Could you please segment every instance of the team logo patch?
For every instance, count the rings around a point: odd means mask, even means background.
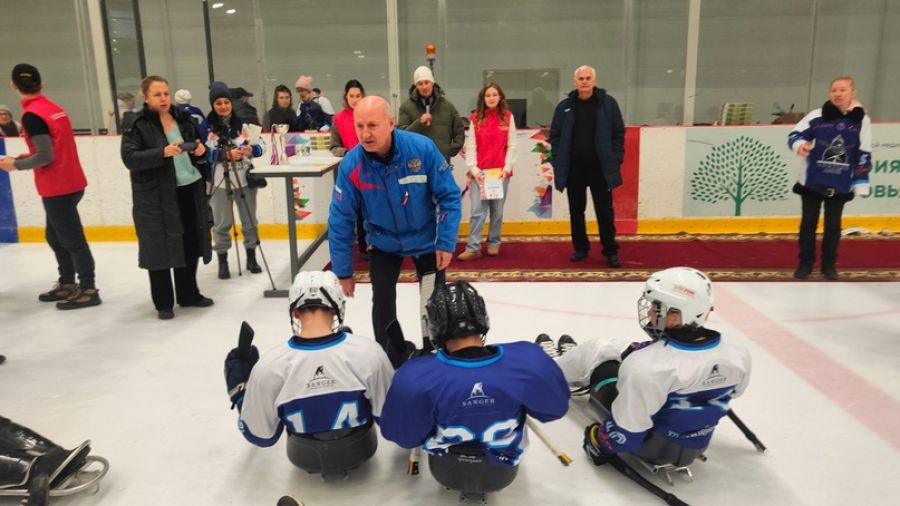
[[[719,368],[719,364],[713,365],[707,378],[701,383],[705,386],[708,386],[722,383],[727,381],[727,377],[720,373]]]
[[[408,167],[411,171],[416,172],[420,170],[422,166],[422,161],[416,158],[415,158],[408,160],[407,165]]]
[[[482,382],[476,382],[473,386],[469,396],[462,404],[462,407],[486,406],[490,406],[495,403],[495,399],[485,394],[484,387]]]
[[[326,374],[324,365],[319,365],[315,370],[313,377],[307,384],[307,388],[312,389],[326,388],[334,385],[335,381]]]

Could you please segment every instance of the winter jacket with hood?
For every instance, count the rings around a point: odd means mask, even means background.
[[[411,86],[408,100],[404,101],[400,108],[396,124],[397,128],[425,135],[434,142],[444,157],[448,161],[462,149],[465,141],[465,129],[456,108],[449,100],[444,97],[444,93],[440,86],[435,83],[430,102],[430,112],[432,119],[430,127],[425,125],[418,119],[426,112],[425,99],[419,96],[415,84]]]

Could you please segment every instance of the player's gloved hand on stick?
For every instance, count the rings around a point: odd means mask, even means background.
[[[257,347],[251,345],[249,348],[249,356],[245,356],[240,352],[239,348],[234,348],[228,353],[224,364],[225,378],[229,397],[232,403],[232,410],[236,406],[240,409],[244,394],[244,389],[253,367],[259,359],[259,353]]]
[[[613,452],[606,433],[601,428],[600,423],[594,423],[585,428],[583,447],[586,453],[596,466],[600,466],[606,464]]]

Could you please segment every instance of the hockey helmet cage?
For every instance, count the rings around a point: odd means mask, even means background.
[[[489,320],[484,300],[470,284],[464,281],[457,282],[436,287],[426,306],[426,317],[431,341],[436,348],[443,349],[449,340],[470,335],[481,335],[483,340],[490,327]]]
[[[298,336],[300,332],[300,322],[294,313],[295,309],[319,307],[333,310],[335,314],[332,328],[335,332],[343,323],[346,303],[343,290],[338,279],[332,271],[302,271],[297,274],[289,291],[289,309],[293,332]]]
[[[667,314],[672,310],[680,312],[683,327],[699,327],[703,325],[712,309],[713,303],[712,283],[705,274],[695,269],[687,267],[674,267],[653,273],[647,281],[642,295],[638,302],[638,310],[639,324],[652,339],[660,339],[666,328]]]

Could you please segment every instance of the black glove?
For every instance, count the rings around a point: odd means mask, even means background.
[[[224,370],[227,389],[232,405],[232,410],[236,406],[240,409],[243,400],[245,384],[249,378],[251,371],[253,367],[259,359],[259,353],[257,347],[251,345],[249,351],[249,357],[241,355],[238,348],[232,349],[228,354],[225,360],[224,366]]]
[[[585,428],[583,447],[586,453],[596,466],[600,466],[606,464],[613,452],[605,432],[601,428],[599,423],[594,423]]]

